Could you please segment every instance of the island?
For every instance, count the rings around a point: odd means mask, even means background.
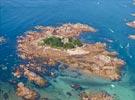
[[[61,62],[70,67],[68,68],[75,69],[80,69],[82,73],[89,74],[91,74],[107,78],[112,80],[116,80],[120,79],[120,72],[121,66],[125,65],[124,64],[124,61],[120,59],[116,58],[117,54],[116,52],[110,52],[106,50],[106,44],[100,43],[90,44],[81,42],[79,39],[79,35],[82,33],[89,32],[95,32],[96,30],[90,26],[78,23],[76,24],[65,24],[61,26],[57,27],[42,26],[34,27],[38,30],[36,31],[29,31],[26,36],[21,36],[18,40],[18,48],[19,54],[22,59],[32,59],[40,57],[40,58],[44,58],[44,62],[48,65],[54,65]]]
[[[80,35],[86,33],[88,34],[92,32],[96,32],[96,29],[88,25],[84,24],[77,23],[75,24],[67,23],[69,24],[64,24],[60,26],[36,26],[33,31],[29,31],[23,36],[18,37],[18,44],[17,48],[19,57],[26,62],[24,63],[26,64],[20,64],[13,74],[16,78],[25,77],[31,82],[32,82],[41,87],[45,86],[47,84],[47,80],[43,77],[48,74],[51,78],[56,76],[52,69],[58,69],[58,65],[62,65],[63,68],[67,68],[73,70],[79,70],[82,74],[87,75],[93,75],[112,80],[119,80],[121,77],[121,69],[125,62],[121,59],[116,56],[119,55],[115,52],[108,51],[105,43],[98,42],[96,43],[85,43],[80,40]],[[99,95],[98,97],[104,96],[104,94]],[[21,97],[25,97],[22,94]],[[105,97],[109,97],[106,94]]]

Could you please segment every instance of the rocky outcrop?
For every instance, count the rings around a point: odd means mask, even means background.
[[[30,71],[25,65],[22,65],[20,66],[21,70],[18,69],[20,68],[16,69],[16,70],[13,74],[15,77],[20,78],[22,76],[27,77],[25,78],[29,78],[27,79],[32,82],[41,87],[46,86],[47,82],[45,79],[44,79],[39,75],[34,72]]]
[[[26,87],[24,85],[21,81],[19,84],[18,82],[16,94],[21,97],[25,100],[38,100],[39,96],[39,94],[37,92]]]
[[[97,92],[93,93],[94,92],[90,93],[92,92],[88,93],[84,93],[86,92],[80,94],[81,100],[114,100],[114,98],[112,96],[105,92],[99,92],[95,93]]]

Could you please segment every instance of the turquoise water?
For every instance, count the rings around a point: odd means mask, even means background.
[[[26,31],[31,29],[37,25],[51,25],[55,26],[64,23],[70,23],[68,22],[74,23],[78,22],[87,24],[92,26],[99,30],[95,33],[90,33],[92,34],[87,33],[80,36],[81,40],[87,42],[92,43],[101,41],[107,43],[109,50],[117,51],[119,53],[119,57],[125,60],[126,64],[124,67],[123,72],[122,70],[123,75],[122,79],[118,82],[112,82],[95,77],[81,76],[75,75],[78,74],[69,71],[62,74],[64,74],[55,79],[57,82],[51,81],[52,85],[50,87],[41,89],[36,89],[38,88],[31,86],[35,89],[41,93],[42,97],[46,96],[53,100],[63,100],[63,98],[66,100],[79,100],[79,91],[74,90],[69,86],[73,83],[78,83],[82,85],[87,91],[91,90],[105,90],[112,95],[116,94],[118,100],[135,100],[135,41],[128,39],[128,35],[135,33],[135,30],[127,26],[125,23],[129,21],[135,20],[135,17],[131,16],[131,13],[135,12],[135,6],[132,5],[133,1],[131,0],[72,0],[40,0],[36,1],[32,0],[0,0],[0,36],[4,36],[8,41],[4,44],[0,45],[0,89],[2,90],[0,94],[0,100],[4,100],[3,95],[1,94],[8,93],[9,95],[9,100],[22,100],[16,96],[14,90],[14,85],[8,83],[11,78],[12,80],[12,70],[19,64],[21,60],[17,56],[16,46],[16,42],[17,36],[23,35]],[[68,96],[66,92],[71,92],[73,96]],[[3,66],[7,66],[7,70],[3,70]],[[113,42],[108,42],[107,39],[113,40]],[[110,84],[114,84],[115,86],[113,89]]]

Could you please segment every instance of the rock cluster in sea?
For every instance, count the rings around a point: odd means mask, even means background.
[[[14,73],[13,74],[15,77],[20,78],[22,76],[26,77],[30,82],[32,82],[41,87],[45,86],[47,83],[47,81],[39,75],[35,73],[35,72],[28,69],[29,68],[24,65],[20,65],[20,67],[16,69]]]
[[[19,78],[21,77],[25,77],[30,81],[41,87],[46,85],[47,83],[46,79],[42,76],[47,75],[51,77],[55,77],[56,75],[54,71],[56,69],[57,69],[56,65],[61,63],[71,69],[78,69],[84,74],[92,74],[103,77],[113,80],[119,80],[121,75],[120,70],[122,65],[123,66],[124,65],[124,61],[118,58],[117,57],[117,53],[115,52],[111,52],[107,51],[106,46],[107,45],[99,42],[94,44],[81,43],[83,44],[83,45],[79,47],[71,48],[73,49],[54,48],[48,45],[39,45],[39,44],[42,40],[52,36],[55,37],[59,37],[68,39],[69,38],[78,38],[80,34],[87,32],[94,32],[97,30],[87,25],[78,23],[76,24],[65,24],[61,26],[57,27],[45,26],[38,26],[34,28],[36,28],[35,30],[37,31],[28,31],[26,35],[24,36],[20,36],[18,39],[18,50],[20,58],[21,58],[25,61],[27,61],[27,63],[21,65],[16,69],[14,73],[13,73],[15,77]]]
[[[114,80],[118,80],[120,78],[120,74],[119,70],[124,63],[122,60],[117,58],[116,55],[118,55],[114,52],[108,52],[106,49],[106,45],[101,43],[91,44],[87,44],[85,43],[84,42],[82,47],[77,47],[73,49],[64,50],[48,47],[50,46],[42,46],[38,45],[41,40],[51,36],[71,37],[76,37],[83,32],[95,32],[94,28],[89,27],[88,25],[76,24],[64,24],[63,26],[57,27],[45,27],[41,26],[36,29],[41,30],[38,32],[28,32],[28,34],[26,36],[22,37],[18,40],[18,50],[20,53],[20,57],[24,59],[32,59],[35,57],[39,57],[47,59],[44,61],[49,65],[54,65],[59,62],[62,62],[68,65],[73,68],[77,68],[82,69],[82,72],[84,72],[88,74],[93,74],[104,77]]]

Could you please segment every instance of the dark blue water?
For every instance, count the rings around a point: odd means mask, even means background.
[[[0,45],[0,65],[4,65],[7,66],[7,70],[2,70],[2,68],[0,68],[0,81],[4,82],[8,82],[9,80],[12,76],[11,72],[16,65],[20,62],[19,58],[17,56],[16,46],[16,42],[17,36],[22,35],[27,31],[33,28],[34,26],[39,25],[54,25],[52,26],[58,25],[64,23],[77,23],[75,22],[83,23],[94,26],[98,31],[97,33],[91,34],[88,33],[81,36],[82,41],[89,42],[99,42],[99,41],[107,43],[109,51],[110,50],[116,51],[119,53],[119,57],[125,60],[126,64],[124,70],[123,68],[123,73],[125,73],[121,82],[118,86],[125,86],[127,89],[127,93],[130,88],[132,92],[132,98],[131,98],[127,100],[132,100],[135,96],[135,41],[128,38],[129,34],[131,34],[135,33],[135,30],[131,28],[126,25],[126,22],[130,21],[135,20],[135,17],[131,16],[131,13],[135,12],[135,7],[132,0],[76,0],[37,0],[39,1],[33,0],[0,0],[0,36],[4,36],[7,40],[6,44]],[[115,41],[111,43],[106,40],[109,39]],[[122,100],[126,100],[128,99],[124,99]],[[126,46],[129,45],[129,47]],[[112,90],[107,90],[110,91]],[[73,100],[75,99],[70,99]]]

